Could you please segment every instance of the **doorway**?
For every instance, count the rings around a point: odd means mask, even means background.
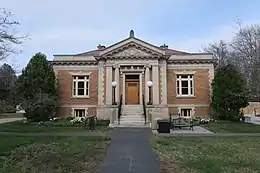
[[[128,75],[124,76],[127,78],[125,80],[126,84],[126,91],[125,89],[126,93],[126,102],[124,103],[129,104],[139,104],[139,75]]]

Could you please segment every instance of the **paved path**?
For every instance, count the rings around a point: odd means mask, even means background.
[[[25,118],[11,118],[7,117],[9,118],[1,118],[0,120],[0,124],[5,123],[16,121],[22,120]]]
[[[149,139],[152,135],[151,129],[145,128],[115,128],[112,133],[112,140],[107,152],[107,154],[103,164],[100,167],[97,172],[100,173],[155,173],[159,173],[159,164],[156,158],[156,156],[152,149],[150,145]]]

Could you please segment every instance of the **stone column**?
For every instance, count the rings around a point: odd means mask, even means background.
[[[166,105],[167,103],[167,79],[166,62],[165,60],[161,62],[160,67],[160,76],[161,92],[161,104],[162,104]]]
[[[159,74],[158,68],[158,64],[156,65],[152,65],[152,74],[153,90],[152,97],[153,95],[153,105],[158,105],[159,103],[159,87],[158,72]]]
[[[123,88],[123,92],[122,95],[123,93],[122,104],[125,105],[125,74],[121,74],[123,75],[123,83],[122,84]]]
[[[107,66],[106,69],[106,104],[108,105],[112,105],[112,66]]]
[[[118,64],[116,67],[115,65],[115,78],[114,78],[117,83],[117,86],[115,90],[115,101],[118,102],[119,102],[119,97],[120,83],[119,68]]]
[[[145,87],[145,93],[146,103],[150,102],[149,101],[149,89],[147,85],[147,83],[150,79],[150,73],[149,66],[148,64],[145,68],[145,85],[144,83]]]
[[[142,72],[139,76],[139,101],[140,99],[139,104],[142,105],[142,93],[143,95],[142,90]]]
[[[98,76],[98,105],[104,105],[104,62],[101,62],[100,60],[99,64],[98,69],[99,67]]]

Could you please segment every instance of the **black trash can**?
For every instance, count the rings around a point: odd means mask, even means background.
[[[158,127],[157,129],[158,133],[170,133],[170,124],[169,120],[159,120],[157,121]]]

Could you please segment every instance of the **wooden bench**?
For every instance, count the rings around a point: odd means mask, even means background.
[[[193,126],[194,126],[190,119],[188,118],[179,117],[175,118],[172,118],[171,114],[170,117],[171,129],[177,128],[180,129],[189,127],[192,131],[193,130]]]

